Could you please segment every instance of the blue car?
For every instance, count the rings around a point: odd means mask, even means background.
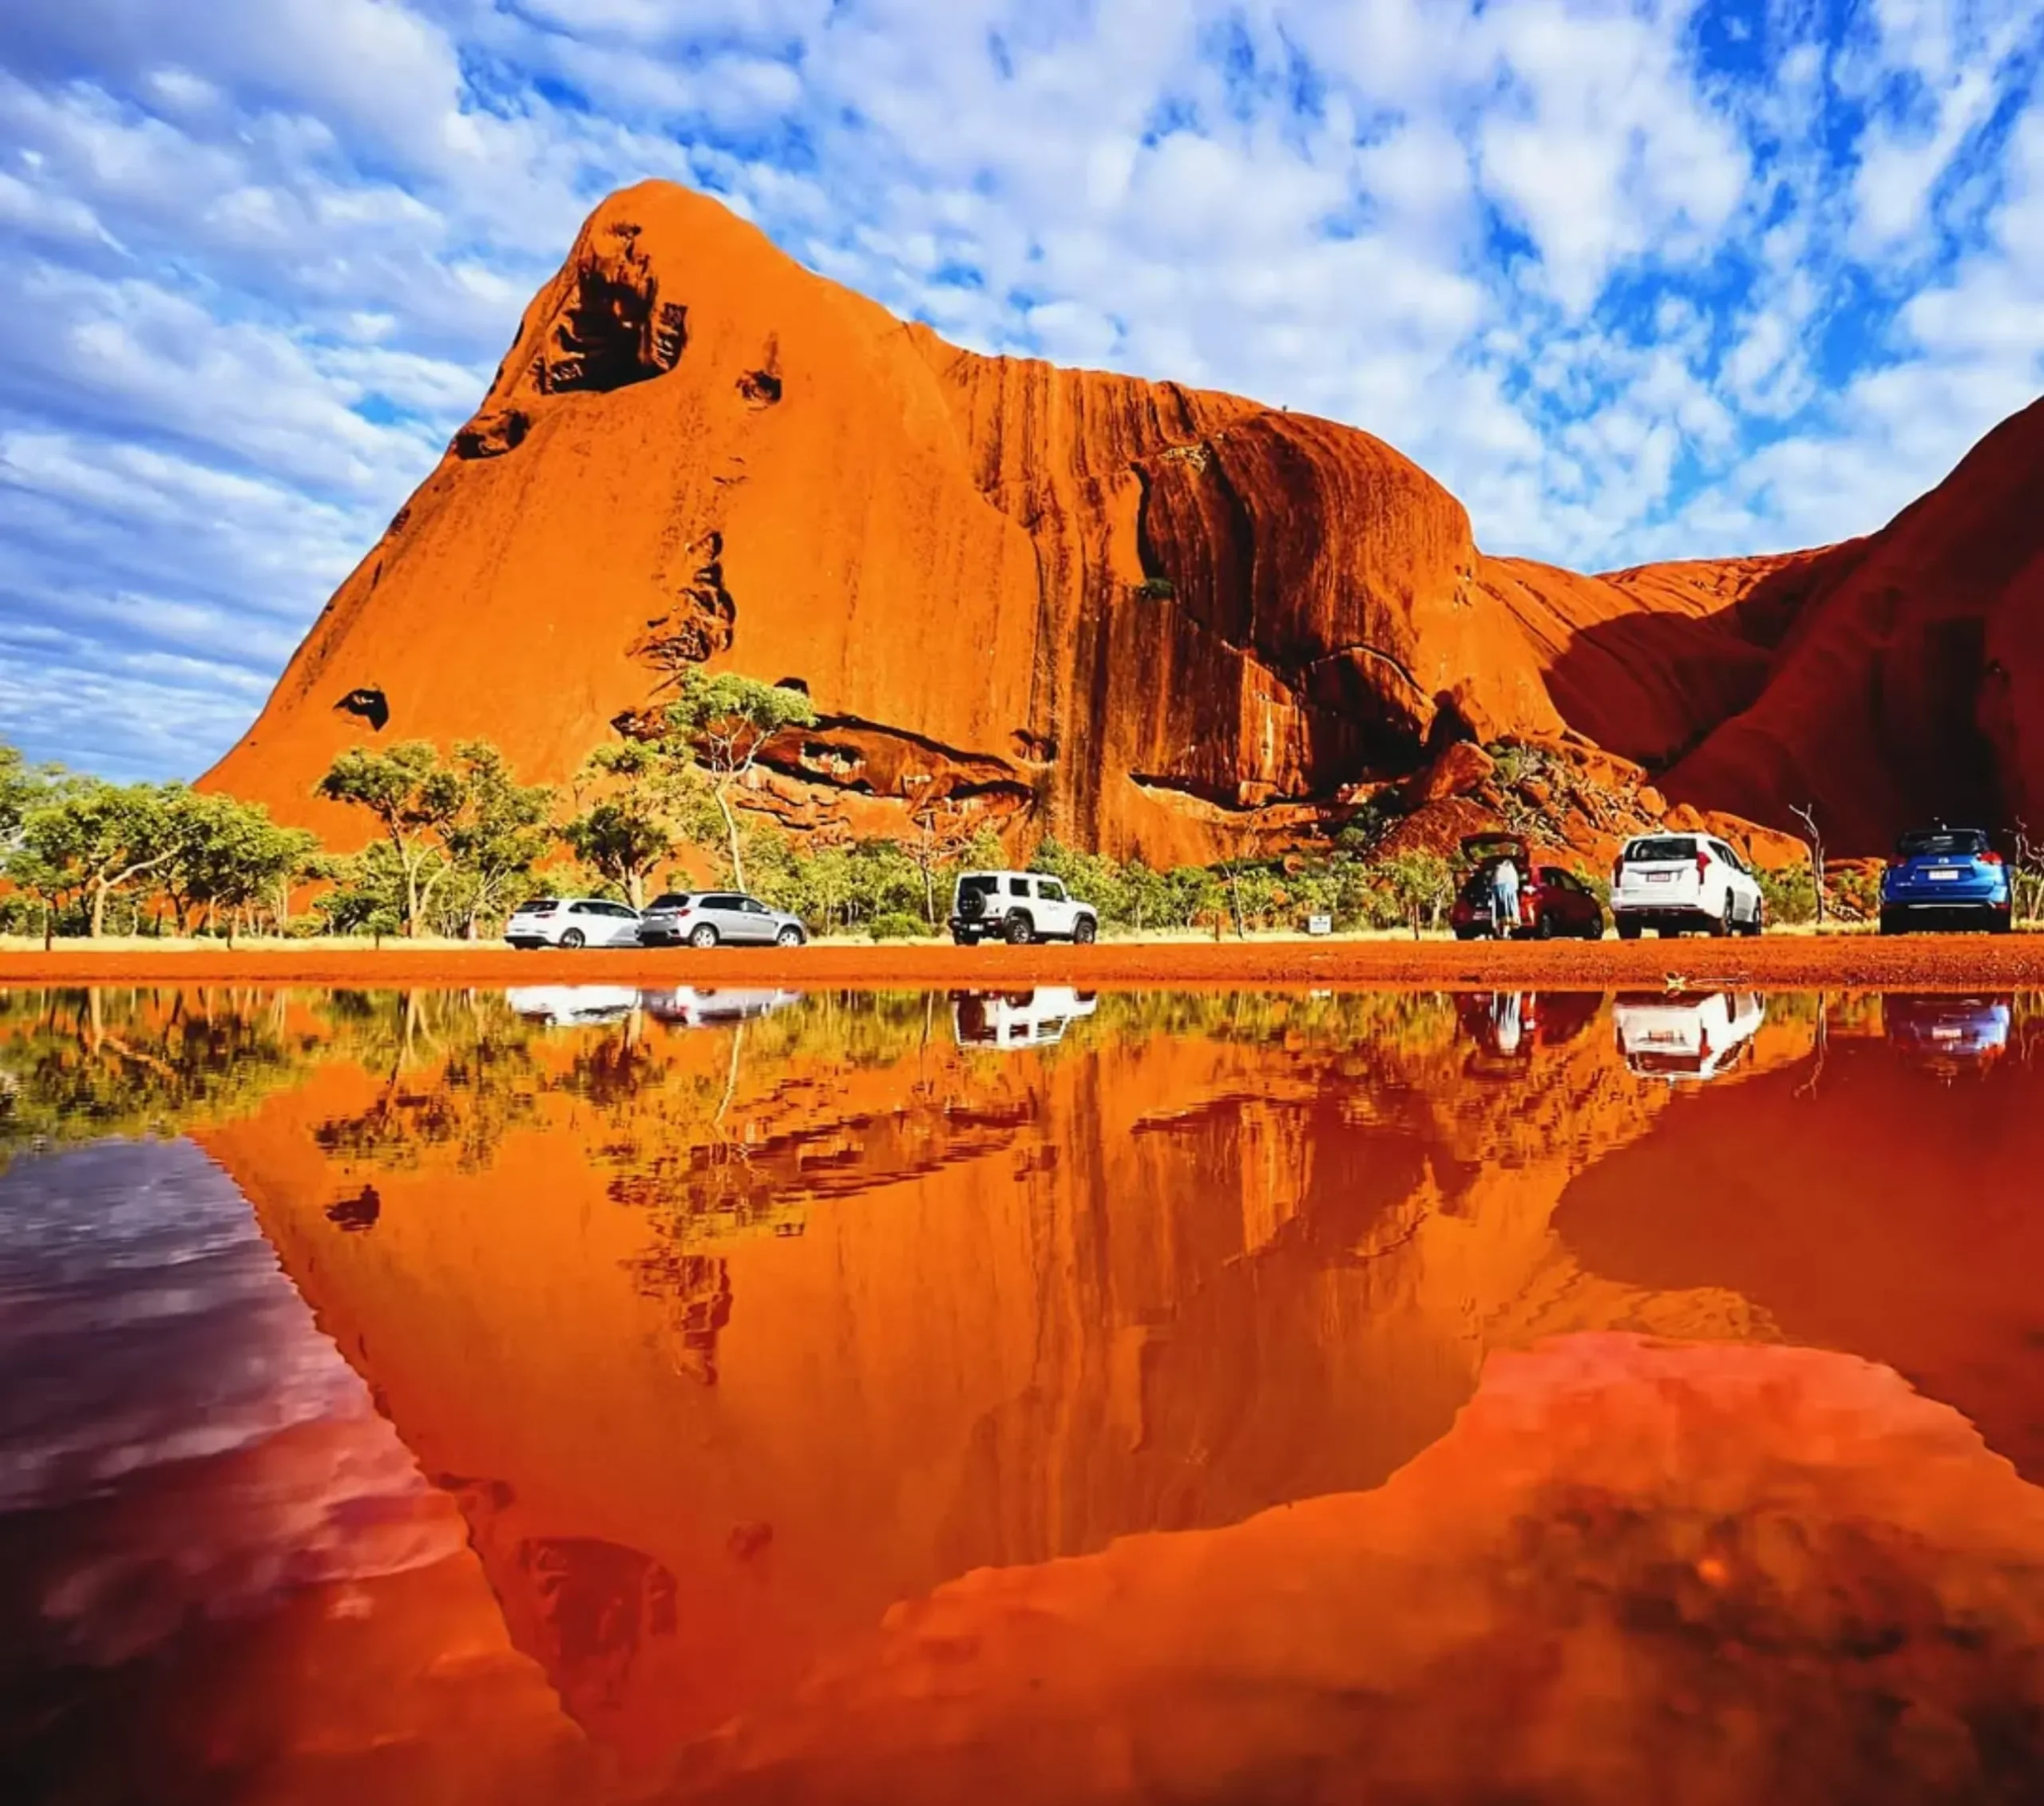
[[[2011,889],[2008,869],[2000,853],[1991,849],[1986,833],[1974,829],[1951,829],[1940,826],[1903,834],[1883,876],[1880,925],[1882,934],[1903,933],[1913,927],[1935,923],[1981,926],[1993,933],[2006,933],[2011,925]]]

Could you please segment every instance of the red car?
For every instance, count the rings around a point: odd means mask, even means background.
[[[1491,937],[1495,932],[1493,905],[1495,870],[1507,858],[1517,865],[1520,876],[1519,924],[1509,931],[1515,937],[1601,939],[1606,927],[1603,907],[1583,878],[1555,865],[1534,867],[1529,843],[1516,834],[1492,834],[1468,837],[1461,848],[1472,867],[1450,911],[1449,925],[1458,940]]]

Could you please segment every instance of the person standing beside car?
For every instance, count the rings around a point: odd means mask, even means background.
[[[1509,858],[1499,859],[1492,873],[1493,928],[1497,937],[1504,938],[1516,931],[1520,920],[1520,880],[1515,861]]]

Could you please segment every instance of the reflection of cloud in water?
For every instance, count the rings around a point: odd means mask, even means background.
[[[221,1617],[262,1607],[295,1587],[435,1561],[460,1546],[460,1521],[426,1487],[395,1435],[374,1412],[362,1384],[316,1329],[233,1185],[190,1143],[109,1143],[17,1165],[0,1178],[0,1512],[46,1511],[39,1583],[45,1625],[33,1634],[96,1661],[124,1656],[178,1630],[188,1613]]]

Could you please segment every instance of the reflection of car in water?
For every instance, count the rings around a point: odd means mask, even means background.
[[[551,986],[511,988],[505,994],[510,1008],[521,1017],[557,1026],[611,1022],[623,1019],[638,1006],[640,994],[636,988],[604,986]]]
[[[957,991],[951,993],[955,1039],[961,1046],[1016,1048],[1047,1045],[1061,1040],[1072,1020],[1091,1015],[1098,1005],[1095,993],[1061,986],[1008,992]]]
[[[763,1016],[800,1000],[802,992],[780,989],[676,988],[639,992],[639,1004],[652,1018],[668,1024],[695,1027],[731,1023]]]
[[[1645,1076],[1703,1081],[1721,1076],[1741,1063],[1765,1016],[1765,1001],[1757,992],[1621,993],[1614,1006],[1617,1047],[1631,1070]]]
[[[1882,1015],[1885,1039],[1910,1063],[1946,1075],[1990,1067],[2006,1052],[2012,1018],[2012,1000],[2007,997],[1983,995],[1891,995],[1883,998]]]
[[[1512,1078],[1527,1071],[1536,1049],[1557,1048],[1576,1039],[1594,1019],[1602,1001],[1598,992],[1458,992],[1454,1000],[1460,1032],[1475,1044],[1464,1071],[1476,1078]]]

